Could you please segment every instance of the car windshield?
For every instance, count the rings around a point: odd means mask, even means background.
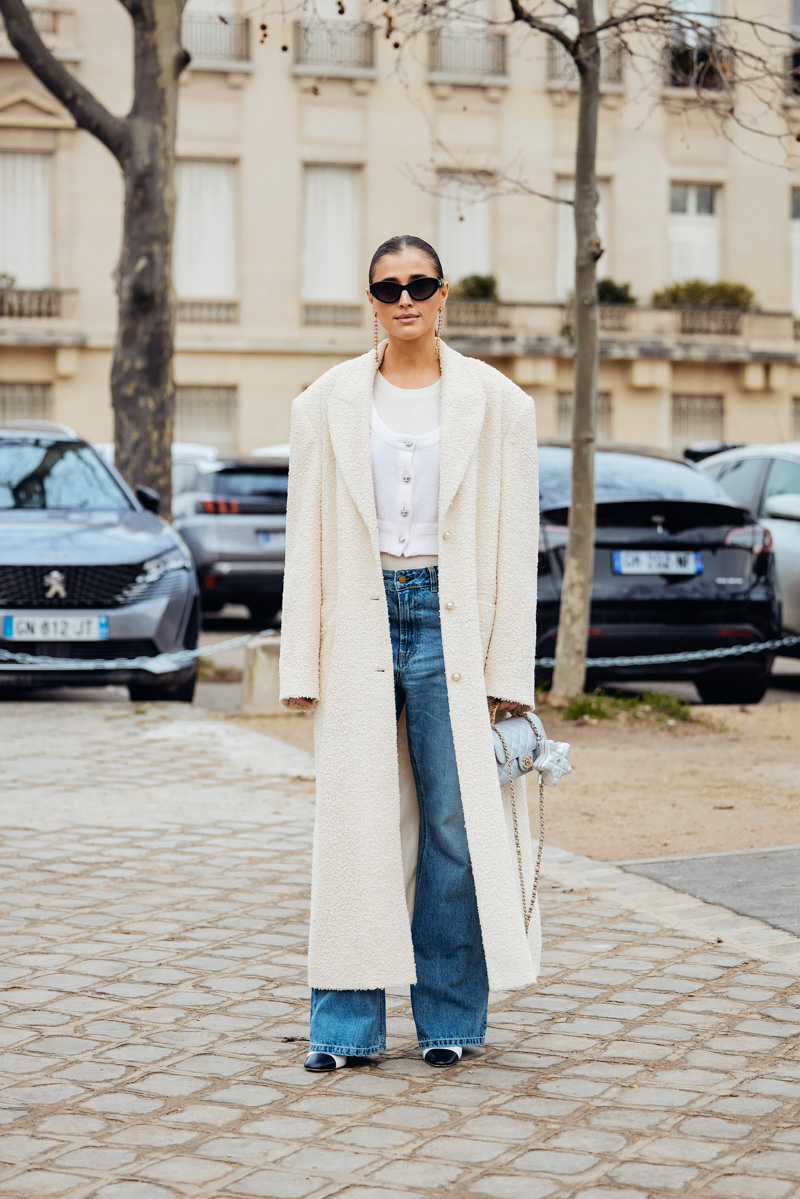
[[[663,500],[731,504],[731,498],[709,475],[683,463],[640,455],[599,450],[595,456],[595,495],[597,503],[608,503],[643,500]],[[565,447],[543,446],[539,450],[540,496],[542,510],[559,509],[570,506],[572,451]]]
[[[288,487],[288,467],[284,469],[278,468],[261,469],[248,467],[223,469],[210,476],[213,494],[222,496],[282,499],[285,501]]]
[[[99,458],[88,446],[49,438],[0,439],[0,510],[25,509],[118,511],[131,509],[133,505]]]

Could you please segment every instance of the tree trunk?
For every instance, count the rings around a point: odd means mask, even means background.
[[[171,504],[171,446],[173,438],[175,393],[172,365],[174,342],[175,305],[171,276],[171,260],[175,205],[174,186],[174,152],[179,74],[187,60],[180,41],[181,6],[166,0],[147,0],[133,8],[134,40],[134,105],[128,118],[133,132],[130,151],[122,160],[125,190],[123,241],[117,270],[118,330],[111,372],[111,386],[115,423],[116,465],[133,486],[144,484],[160,492],[163,516],[169,516]]]
[[[125,190],[122,248],[117,270],[118,328],[110,382],[115,420],[116,466],[133,485],[149,485],[161,494],[163,514],[169,518],[171,505],[171,448],[174,418],[174,384],[172,370],[175,313],[171,273],[171,256],[175,206],[173,173],[179,75],[190,59],[181,44],[181,17],[186,0],[120,0],[132,19],[134,36],[134,101],[130,113],[124,118],[113,116],[46,47],[33,24],[23,0],[0,0],[0,10],[10,40],[24,63],[73,116],[78,126],[94,135],[114,154],[123,171]]]
[[[592,0],[576,0],[579,25],[579,52],[576,61],[580,82],[575,174],[574,212],[576,236],[576,254],[574,314],[575,337],[571,499],[569,533],[561,598],[552,690],[549,699],[554,706],[562,706],[584,690],[586,671],[586,655],[593,572],[595,515],[594,492],[594,446],[598,357],[596,263],[602,252],[596,229],[596,153],[600,56]]]

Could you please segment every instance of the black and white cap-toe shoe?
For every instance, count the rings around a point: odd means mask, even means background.
[[[310,1071],[323,1072],[336,1070],[347,1066],[349,1060],[347,1056],[322,1052],[310,1052],[307,1057],[304,1064],[305,1069]]]
[[[423,1057],[426,1063],[432,1066],[439,1067],[444,1067],[456,1064],[462,1058],[462,1046],[450,1046],[452,1047],[431,1048],[423,1051]]]

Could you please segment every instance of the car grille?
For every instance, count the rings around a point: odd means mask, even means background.
[[[119,658],[152,657],[159,652],[154,642],[148,639],[120,639],[111,641],[87,642],[3,642],[3,648],[37,657],[90,660],[95,659],[111,660]],[[24,669],[24,665],[20,665],[19,669]]]
[[[103,608],[118,607],[170,592],[179,584],[178,576],[183,577],[183,572],[168,572],[153,583],[136,581],[142,569],[142,563],[116,565],[68,565],[52,567],[48,565],[0,565],[0,607],[48,609]],[[61,596],[62,587],[51,587],[45,580],[53,572],[58,572],[65,596]],[[57,592],[48,599],[48,590]]]

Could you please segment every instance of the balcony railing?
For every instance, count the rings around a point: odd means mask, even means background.
[[[550,37],[547,43],[547,69],[549,83],[578,86],[578,74],[573,58],[562,44]],[[600,44],[600,85],[622,85],[625,48],[620,42],[606,38]]]
[[[193,60],[218,63],[249,61],[250,54],[249,18],[210,12],[206,13],[190,12],[182,16],[182,39],[184,48],[189,52]]]
[[[46,5],[28,4],[28,12],[34,26],[48,47],[68,56],[68,52],[76,46],[76,35],[75,12],[70,8]],[[10,46],[4,24],[0,21],[0,55],[7,57],[16,53]]]
[[[236,323],[238,319],[238,302],[234,300],[193,300],[178,300],[176,308],[176,317],[179,322],[186,323]]]
[[[482,328],[507,328],[510,324],[509,307],[493,300],[454,300],[448,301],[445,311],[446,330],[462,330]]]
[[[294,26],[295,40],[295,63],[300,66],[339,70],[370,70],[374,68],[374,27],[367,22],[347,23],[343,21],[316,21],[298,22]]]
[[[0,318],[34,319],[51,318],[59,318],[65,315],[65,298],[68,293],[55,288],[35,289],[0,288]]]
[[[683,360],[717,359],[742,362],[754,357],[758,360],[795,361],[800,333],[800,320],[788,312],[749,311],[724,309],[660,309],[626,305],[598,305],[601,354],[624,358],[649,357]],[[450,300],[445,308],[445,338],[467,353],[530,354],[572,355],[574,347],[573,305]]]
[[[307,326],[317,326],[324,325],[341,327],[345,326],[350,327],[361,326],[364,319],[364,310],[360,304],[312,303],[305,303],[303,307],[302,316],[303,324]]]
[[[506,43],[505,34],[497,31],[477,30],[473,32],[454,32],[445,28],[432,31],[429,40],[429,69],[431,74],[472,78],[503,78],[506,74]]]

